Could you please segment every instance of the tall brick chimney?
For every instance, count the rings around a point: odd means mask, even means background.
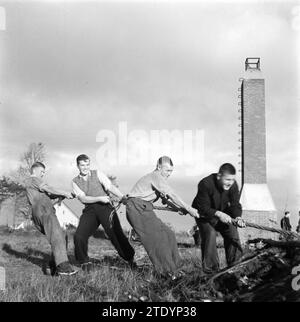
[[[270,192],[267,183],[266,160],[266,136],[265,113],[265,82],[262,75],[260,67],[260,58],[247,58],[245,62],[245,72],[241,87],[242,150],[242,190],[240,199],[243,209],[243,218],[248,221],[267,226],[273,226],[277,219],[277,212]],[[271,233],[253,229],[247,228],[239,230],[242,243],[245,243],[248,239],[259,238],[273,238],[279,237]]]

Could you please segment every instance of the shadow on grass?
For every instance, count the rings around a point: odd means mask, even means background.
[[[25,252],[21,252],[16,250],[12,248],[9,244],[5,243],[2,248],[2,250],[6,252],[7,254],[12,255],[17,258],[19,259],[23,259],[33,264],[42,268],[51,258],[49,254],[31,248],[27,248]]]
[[[13,249],[10,244],[4,243],[6,244],[3,244],[2,250],[6,252],[8,254],[14,256],[14,257],[19,259],[23,259],[34,265],[35,265],[41,268],[44,274],[47,274],[47,269],[49,261],[52,259],[51,255],[48,253],[43,252],[39,250],[31,248],[26,248],[23,252]],[[76,264],[76,261],[74,255],[69,255],[68,253],[68,257],[71,264]]]

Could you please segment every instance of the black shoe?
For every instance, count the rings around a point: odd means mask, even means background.
[[[91,261],[87,262],[81,264],[81,269],[85,272],[89,273],[94,270],[95,266]]]
[[[202,272],[204,277],[211,277],[216,274],[221,270],[219,269],[203,269]]]
[[[130,260],[132,261],[128,261],[128,264],[131,270],[137,270],[138,268],[138,266],[135,261],[134,263],[134,260]]]
[[[186,272],[185,272],[181,270],[179,270],[176,274],[177,279],[182,278],[185,276],[186,276]]]
[[[185,275],[186,274],[182,271],[179,271],[175,273],[168,273],[168,277],[173,281],[176,281],[184,277]]]
[[[94,258],[89,258],[85,263],[89,262],[91,263],[95,266],[101,266],[103,263],[102,264],[101,260]]]
[[[56,273],[57,268],[54,260],[50,260],[48,263],[48,267],[47,272],[48,274],[48,268],[49,270],[49,275],[54,276]]]
[[[54,276],[56,273],[56,266],[54,261],[52,260],[51,260],[48,262],[43,263],[42,268],[42,270],[45,275],[49,275]]]
[[[59,264],[56,269],[56,274],[62,276],[70,276],[75,274],[79,271],[73,269],[73,268],[69,262],[64,262],[60,264]]]

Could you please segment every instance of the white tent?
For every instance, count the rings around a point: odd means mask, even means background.
[[[61,203],[54,206],[56,210],[56,215],[61,226],[61,227],[65,228],[69,225],[73,225],[73,226],[77,227],[79,222],[79,219],[82,213],[83,206],[77,199],[73,199],[69,200],[65,199],[65,200],[61,202]]]

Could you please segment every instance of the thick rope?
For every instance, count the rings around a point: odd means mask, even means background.
[[[112,210],[109,216],[109,220],[110,228],[113,228],[113,220],[115,215],[117,215],[117,211],[118,211],[122,204],[121,200],[117,205],[118,206],[114,206],[114,205],[111,201],[110,203],[113,209]]]
[[[256,224],[251,222],[245,221],[244,222],[247,228],[248,227],[249,227],[261,230],[277,233],[282,235],[287,238],[293,238],[300,239],[300,235],[294,232],[283,230],[278,228],[261,225]],[[237,222],[235,221],[232,222],[236,225]]]
[[[294,232],[283,230],[278,228],[261,225],[250,222],[243,220],[245,224],[244,228],[248,227],[280,234],[286,238],[293,238],[300,239],[300,235]],[[162,199],[167,206],[155,206],[153,207],[155,210],[173,212],[177,212],[182,215],[184,215],[188,213],[183,209],[174,204],[173,202],[160,192],[158,191]],[[116,207],[111,203],[113,209],[109,217],[109,219],[111,227],[112,227],[113,223],[113,218],[114,214],[116,214],[122,203],[121,200]],[[236,226],[237,226],[238,221],[234,219],[232,219],[232,224]]]
[[[291,237],[294,238],[300,239],[300,235],[294,232],[283,230],[278,228],[261,225],[260,225],[250,222],[244,220],[245,226],[244,228],[248,227],[271,232],[277,233],[283,235],[284,237],[291,238]],[[177,207],[172,208],[170,207],[154,206],[154,209],[162,211],[172,211],[174,212],[179,211],[181,210],[176,210]],[[237,226],[237,220],[233,219],[232,220],[232,224],[236,226]]]
[[[182,215],[182,210],[179,208],[172,208],[168,206],[154,206],[153,208],[156,210],[164,211],[175,212],[180,212]]]

